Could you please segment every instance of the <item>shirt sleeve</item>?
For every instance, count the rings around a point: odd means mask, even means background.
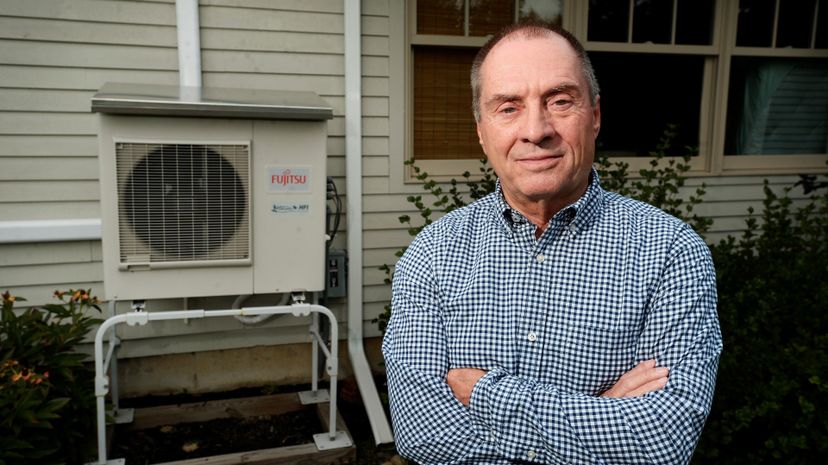
[[[392,315],[383,340],[383,351],[388,379],[390,407],[397,449],[404,456],[421,464],[450,464],[495,462],[497,452],[484,441],[474,430],[470,413],[453,395],[445,380],[449,366],[446,336],[437,301],[437,290],[430,264],[422,250],[423,242],[415,240],[397,266],[394,276],[392,303]]]
[[[671,369],[665,389],[635,398],[603,398],[565,391],[513,375],[499,368],[492,370],[479,381],[473,390],[469,410],[473,422],[496,433],[498,452],[507,459],[546,463],[619,464],[683,464],[689,462],[711,405],[722,342],[716,310],[715,276],[708,248],[689,228],[678,238],[650,301],[643,329],[637,343],[638,361],[655,358],[659,365]]]

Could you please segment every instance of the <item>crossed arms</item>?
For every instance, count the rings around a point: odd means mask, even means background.
[[[512,373],[500,366],[487,370],[453,365],[438,295],[431,277],[411,273],[402,262],[395,274],[393,313],[383,346],[389,380],[389,393],[398,449],[404,455],[422,464],[503,463],[514,461],[597,464],[688,463],[711,405],[721,340],[716,312],[715,278],[708,252],[697,247],[682,252],[681,266],[668,267],[649,304],[627,374],[601,396],[571,390]],[[664,369],[669,369],[669,381],[663,386]],[[662,369],[655,369],[652,360],[657,360]]]

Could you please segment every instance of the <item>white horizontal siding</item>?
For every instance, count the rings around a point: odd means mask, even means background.
[[[177,70],[177,50],[173,47],[159,47],[57,42],[42,42],[23,40],[12,40],[2,39],[0,43],[0,63],[12,65],[43,66],[74,68],[82,68],[172,71]]]
[[[38,181],[52,181],[70,178],[74,180],[98,180],[98,162],[96,157],[82,157],[64,156],[62,157],[0,157],[0,181],[13,181],[19,179],[24,179]]]
[[[58,201],[34,203],[28,202],[0,202],[0,217],[5,218],[25,218],[29,220],[76,219],[79,218],[100,218],[100,204],[98,199],[87,201],[68,201],[62,200]]]
[[[97,241],[78,241],[74,242],[14,245],[0,244],[0,267],[43,265],[55,263],[80,263],[93,261],[93,257],[101,254],[93,252],[94,248],[100,249]]]
[[[71,68],[52,66],[29,66],[17,65],[0,62],[0,86],[9,88],[28,89],[57,89],[88,90],[93,94],[107,82],[137,82],[150,84],[178,85],[178,75],[177,70],[153,70],[133,69],[129,70],[115,69]]]
[[[88,21],[70,21],[48,18],[0,17],[0,38],[31,41],[78,43],[82,44],[127,45],[143,47],[176,47],[177,37],[174,25],[162,25],[107,23]]]
[[[0,157],[9,156],[13,157],[20,156],[46,156],[55,157],[66,156],[70,157],[83,156],[97,156],[97,140],[95,135],[74,136],[46,135],[31,136],[29,135],[12,134],[8,135],[0,135]]]
[[[175,26],[175,0],[157,1],[146,2],[142,1],[110,1],[88,0],[56,0],[42,1],[20,0],[3,0],[0,4],[0,15],[12,17],[49,19],[59,19],[71,21],[89,21],[110,23],[127,24],[160,25]]]
[[[4,202],[27,202],[31,203],[52,201],[93,200],[98,200],[100,196],[98,181],[78,180],[64,180],[43,182],[35,180],[20,180],[0,182],[0,198]]]

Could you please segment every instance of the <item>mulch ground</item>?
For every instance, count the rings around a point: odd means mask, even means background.
[[[293,445],[313,442],[312,435],[324,431],[315,409],[311,407],[298,411],[273,416],[267,415],[243,418],[224,418],[203,422],[174,424],[134,431],[117,431],[109,457],[126,458],[126,465],[142,465]],[[347,425],[356,446],[356,464],[377,465],[387,461],[397,453],[393,445],[375,446],[369,422],[359,395],[350,388],[347,380],[342,381],[338,406],[341,414]],[[124,399],[120,404],[125,408],[135,408],[255,396],[275,393],[273,388],[256,388],[201,395],[186,394],[182,395]],[[310,386],[288,386],[276,388],[277,392],[293,392],[307,390]]]

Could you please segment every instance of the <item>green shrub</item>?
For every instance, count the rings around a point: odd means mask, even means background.
[[[13,463],[72,464],[84,463],[94,450],[95,422],[94,372],[83,363],[85,355],[75,352],[75,348],[99,320],[85,315],[88,309],[100,310],[97,299],[88,291],[71,290],[67,292],[55,292],[55,296],[62,302],[15,312],[14,304],[25,299],[11,295],[8,291],[2,294],[2,313],[0,321],[0,465]]]
[[[694,211],[694,207],[702,202],[706,189],[705,183],[701,185],[685,201],[679,190],[685,186],[686,174],[690,169],[691,157],[698,152],[694,147],[686,147],[683,155],[677,155],[671,147],[677,134],[676,125],[668,124],[654,151],[649,152],[649,168],[639,170],[639,179],[630,179],[627,171],[629,166],[626,162],[613,161],[604,154],[598,154],[596,162],[603,188],[645,202],[661,209],[686,222],[702,237],[712,224],[712,220],[698,215]]]
[[[805,207],[794,208],[788,195],[776,196],[766,183],[764,206],[760,221],[751,215],[740,240],[731,237],[712,248],[717,274],[720,318],[724,342],[713,408],[694,459],[696,464],[821,464],[828,455],[828,400],[828,246],[828,195],[813,195]]]

